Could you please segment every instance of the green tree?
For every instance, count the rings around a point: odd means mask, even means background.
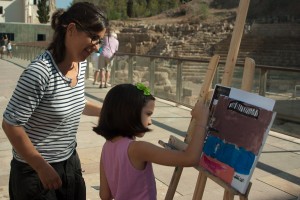
[[[124,19],[134,17],[146,17],[158,14],[168,9],[174,8],[178,6],[179,2],[179,0],[107,0],[103,1],[97,0],[83,0],[86,1],[91,2],[99,6],[104,9],[107,15],[110,20],[119,19]]]
[[[37,6],[38,7],[37,14],[39,16],[37,16],[40,23],[45,23],[49,22],[50,17],[49,12],[50,12],[49,5],[47,0],[39,0]]]
[[[127,13],[128,17],[133,17],[133,0],[128,0],[127,3]]]

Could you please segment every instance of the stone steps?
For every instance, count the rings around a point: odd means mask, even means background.
[[[290,38],[284,37],[259,37],[251,35],[245,35],[242,40],[241,43],[238,55],[237,62],[244,62],[245,57],[249,57],[255,60],[256,64],[267,65],[280,66],[295,67],[300,66],[300,37],[295,38],[295,37]],[[220,60],[225,61],[228,53],[228,49],[230,44],[230,37],[217,44],[214,53],[220,55]]]

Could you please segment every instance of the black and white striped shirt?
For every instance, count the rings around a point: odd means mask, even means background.
[[[73,152],[76,146],[76,136],[81,114],[86,103],[84,91],[84,80],[87,61],[79,63],[78,78],[78,82],[76,86],[72,87],[70,85],[71,80],[64,76],[62,74],[55,63],[49,51],[46,51],[36,58],[24,71],[21,75],[14,92],[2,117],[10,124],[23,127],[28,135],[31,141],[40,154],[50,163],[63,161],[69,158]],[[25,162],[17,153],[14,149],[13,156],[21,162]]]

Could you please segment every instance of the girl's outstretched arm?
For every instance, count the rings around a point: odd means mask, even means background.
[[[108,184],[104,169],[102,162],[102,156],[100,159],[100,188],[99,193],[100,199],[105,200],[110,200],[112,199],[112,195]]]
[[[194,166],[198,164],[202,150],[205,137],[206,126],[208,117],[209,110],[208,107],[199,102],[195,106],[191,113],[193,118],[194,122],[191,122],[193,127],[191,127],[193,137],[186,150],[184,151],[171,150],[165,149],[155,145],[148,142],[139,141],[135,141],[131,143],[128,150],[128,154],[134,166],[139,166],[146,161],[168,166],[183,166],[185,167],[190,166]]]

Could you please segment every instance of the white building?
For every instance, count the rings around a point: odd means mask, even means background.
[[[39,24],[39,21],[37,17],[37,8],[38,0],[0,0],[0,23],[13,22],[26,23],[35,24]],[[56,8],[56,0],[49,0],[50,10],[50,16]]]

